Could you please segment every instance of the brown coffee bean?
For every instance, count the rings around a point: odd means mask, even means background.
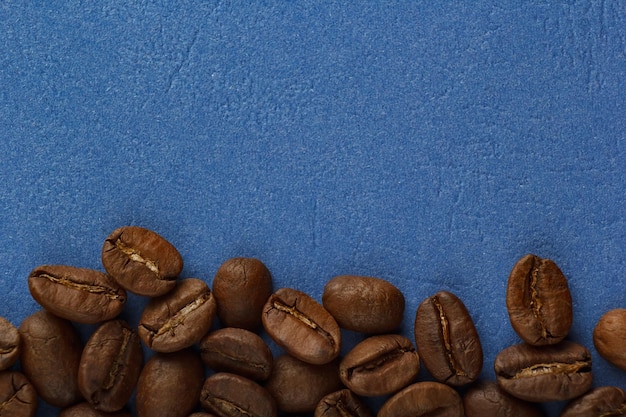
[[[20,351],[20,338],[18,330],[11,322],[0,316],[0,371],[7,369],[13,365],[18,359]]]
[[[171,243],[153,231],[135,226],[124,226],[113,231],[105,240],[102,250],[102,262],[105,269],[123,288],[136,294],[153,297],[162,295],[173,289],[176,284],[176,279],[184,267],[181,255]]]
[[[35,268],[28,277],[28,285],[32,297],[47,310],[58,316],[75,322],[91,324],[111,319],[117,316],[122,310],[126,301],[126,292],[112,279],[102,272],[90,269],[61,265],[45,265]]]
[[[458,393],[450,387],[444,384],[436,382],[418,382],[407,387],[397,393],[385,402],[378,413],[376,417],[463,417],[463,407],[461,399]]]
[[[83,397],[97,410],[108,412],[118,411],[122,409],[129,400],[136,385],[141,370],[143,359],[142,347],[136,332],[125,322],[121,320],[112,320],[104,323],[91,335],[84,348],[81,358],[78,374],[78,384]]]
[[[199,355],[190,349],[186,349],[172,353],[156,353],[148,360],[142,370],[137,384],[136,399],[137,417],[185,417],[195,409],[199,401],[204,377],[204,370]]]
[[[218,308],[217,313],[222,324],[226,327],[236,327],[254,331],[261,327],[261,314],[265,303],[272,292],[272,278],[269,270],[259,259],[238,257],[229,259],[220,266],[214,277],[212,285],[213,292],[216,299]]]
[[[273,359],[272,353],[269,347],[260,336],[245,329],[235,328],[222,328],[214,331],[205,336],[200,343],[201,358],[209,368],[218,372],[227,372],[237,374],[253,380],[260,381],[266,380],[271,374]]]
[[[333,316],[342,328],[368,334],[379,334],[392,332],[399,327],[402,321],[405,307],[405,300],[403,295],[397,287],[385,280],[371,277],[344,275],[332,278],[325,286],[322,298],[323,305]]]
[[[560,417],[612,417],[626,416],[626,393],[621,388],[610,386],[595,388],[584,395],[570,402],[563,410]]]
[[[541,258],[535,255],[529,254],[520,259],[511,271],[508,281],[506,297],[506,302],[511,325],[518,335],[527,343],[537,346],[556,344],[566,337],[571,327],[573,318],[571,296],[566,278],[557,265],[551,260]]]
[[[300,291],[288,288],[281,288],[269,297],[263,309],[262,322],[267,333],[276,343],[291,355],[303,361],[313,364],[327,364],[339,355],[341,346],[341,336],[338,324],[328,311],[311,297]]]
[[[596,325],[593,332],[593,343],[598,352],[602,357],[615,366],[626,371],[626,349],[624,349],[624,342],[626,339],[626,309],[613,309],[604,314],[600,319]]]
[[[37,394],[34,387],[22,373],[14,371],[2,371],[0,374],[0,416],[15,417],[34,417],[37,409],[38,404]]]
[[[41,310],[25,318],[20,325],[19,330],[22,343],[20,360],[23,372],[35,388],[39,396],[48,403],[57,407],[66,407],[79,401],[81,397],[78,387],[77,377],[82,349],[82,345],[78,333],[69,321],[55,316],[45,310]]]
[[[465,413],[465,417],[508,417],[512,416],[519,417],[544,417],[544,414],[534,405],[512,396],[501,389],[495,381],[484,381],[476,384],[469,388],[463,398],[463,402]]]
[[[279,410],[291,413],[305,413],[314,411],[319,401],[326,395],[342,388],[338,368],[338,360],[322,365],[313,365],[299,360],[289,355],[281,355],[274,360],[273,372],[265,386],[275,399]]]
[[[403,335],[385,335],[371,336],[356,345],[340,362],[339,374],[342,382],[356,394],[364,396],[379,396],[393,393],[407,386],[417,377],[420,367],[419,357],[411,341]]]
[[[158,352],[174,352],[190,346],[197,342],[209,331],[216,313],[216,302],[207,284],[199,279],[189,278],[180,281],[170,293],[149,301],[142,314],[138,329],[141,340],[151,349]]]
[[[121,411],[111,413],[95,410],[89,403],[83,402],[65,409],[61,411],[58,417],[132,417],[129,412]]]
[[[195,413],[191,414],[187,417],[217,417],[212,414],[201,412],[197,412]]]
[[[267,390],[253,381],[238,375],[227,373],[216,373],[206,379],[202,389],[200,402],[202,407],[219,417],[237,417],[241,416],[258,417],[276,417],[277,413],[276,404],[274,400]]]
[[[366,405],[355,395],[348,389],[343,389],[327,395],[320,400],[316,408],[315,407],[314,417],[373,417],[372,413]]]
[[[476,380],[481,371],[483,362],[483,355],[481,343],[470,314],[461,300],[452,293],[445,291],[441,291],[423,301],[417,309],[414,327],[415,340],[420,357],[424,365],[437,381],[456,386],[466,384]]]
[[[533,402],[560,401],[576,397],[586,392],[592,384],[591,357],[589,352],[585,347],[566,340],[556,345],[537,347],[523,343],[506,348],[496,356],[494,367],[499,386],[511,395],[524,400]]]

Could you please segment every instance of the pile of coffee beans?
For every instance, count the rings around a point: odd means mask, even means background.
[[[397,333],[404,315],[405,299],[400,289],[380,278],[346,275],[331,278],[326,284],[320,301],[296,288],[273,289],[271,273],[258,258],[234,258],[226,260],[215,273],[211,288],[201,279],[178,277],[184,267],[182,257],[173,245],[153,230],[128,225],[112,232],[104,241],[101,257],[105,272],[63,265],[41,265],[28,276],[29,292],[43,308],[28,317],[17,327],[0,317],[0,416],[35,417],[39,399],[62,410],[59,417],[129,417],[133,408],[138,417],[272,417],[280,415],[312,415],[319,417],[438,417],[543,416],[536,403],[569,400],[561,417],[626,416],[626,393],[618,387],[592,387],[592,367],[589,349],[566,339],[572,324],[572,300],[566,277],[553,261],[533,255],[524,256],[514,266],[508,279],[506,302],[511,324],[522,342],[501,351],[494,360],[495,381],[478,380],[484,366],[481,341],[468,309],[457,295],[443,290],[425,299],[415,311],[414,341]],[[626,370],[626,309],[608,311],[596,325],[592,339],[599,353],[615,366]],[[119,317],[128,301],[128,292],[149,298],[136,329]],[[363,334],[362,340],[348,348],[342,345],[342,330]],[[84,345],[75,324],[93,325],[94,329]],[[435,381],[416,381],[422,365]],[[369,397],[385,400],[379,410],[369,409]],[[154,352],[145,361],[144,348]],[[275,343],[276,357],[268,344]]]

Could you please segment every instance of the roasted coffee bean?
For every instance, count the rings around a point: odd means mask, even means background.
[[[376,417],[463,417],[463,408],[462,401],[458,393],[450,387],[444,384],[436,382],[418,382],[407,387],[397,393],[385,402],[378,413]]]
[[[626,349],[624,349],[624,342],[626,339],[626,309],[613,309],[604,314],[600,319],[596,325],[593,332],[593,343],[598,352],[602,357],[615,366],[626,371]]]
[[[0,371],[7,369],[13,365],[18,359],[20,351],[20,337],[17,329],[11,322],[0,316]]]
[[[22,373],[14,371],[2,371],[0,374],[0,416],[15,417],[34,417],[37,409],[38,404],[37,394],[34,387]]]
[[[512,396],[500,388],[495,381],[484,381],[476,384],[469,388],[463,398],[465,417],[512,417],[543,417],[544,415],[535,405],[524,401]]]
[[[137,384],[136,399],[137,417],[186,417],[195,409],[198,404],[204,378],[204,370],[198,354],[188,348],[174,353],[155,353],[146,363],[142,370]]]
[[[515,397],[532,402],[559,401],[571,399],[585,393],[590,387],[592,382],[591,359],[589,351],[585,347],[566,340],[556,345],[537,347],[523,343],[506,348],[496,356],[494,367],[498,383],[500,387]]]
[[[200,400],[202,407],[219,417],[237,417],[241,416],[256,417],[275,417],[277,414],[276,403],[268,391],[253,381],[241,376],[229,373],[216,373],[206,379],[202,388]]]
[[[343,389],[327,395],[320,400],[316,408],[315,407],[314,417],[373,417],[372,411],[348,389]]]
[[[209,330],[215,316],[216,308],[216,302],[207,284],[199,279],[191,278],[180,281],[174,289],[169,293],[160,297],[150,300],[143,312],[140,320],[138,332],[141,339],[148,347],[157,352],[172,352],[184,349],[199,341]]]
[[[89,403],[83,402],[65,409],[61,411],[58,417],[132,417],[129,412],[121,411],[111,413],[95,410]]]
[[[43,309],[23,319],[19,329],[22,344],[20,360],[23,372],[35,388],[39,396],[48,403],[57,407],[66,407],[75,403],[81,399],[77,381],[78,371],[82,350],[82,345],[78,333],[69,321],[55,316]]]
[[[570,402],[563,410],[560,416],[563,417],[615,417],[626,416],[626,393],[621,388],[610,386],[595,388],[584,395]]]
[[[217,417],[212,414],[201,412],[197,412],[195,413],[191,414],[187,417]]]
[[[237,328],[222,328],[214,331],[205,336],[200,343],[201,359],[210,369],[220,372],[227,372],[237,374],[253,380],[262,381],[269,377],[272,369],[273,359],[272,353],[269,347],[260,336],[245,329]]]
[[[326,395],[342,388],[338,368],[338,360],[322,365],[313,365],[299,360],[289,355],[281,355],[275,359],[272,373],[265,386],[275,399],[280,411],[292,413],[305,413],[314,411],[319,401]]]
[[[288,353],[301,360],[313,364],[327,364],[339,355],[341,346],[341,336],[339,327],[331,314],[310,296],[298,290],[283,287],[270,296],[263,309],[262,322],[266,331],[271,338]]]
[[[358,395],[367,396],[379,396],[393,393],[407,386],[417,377],[420,367],[419,357],[411,341],[404,336],[391,334],[372,336],[357,344],[341,361],[339,371],[340,378],[344,385]]]
[[[45,265],[35,268],[28,277],[28,285],[32,297],[47,310],[58,316],[75,322],[91,324],[111,319],[117,316],[122,310],[126,301],[126,292],[112,279],[102,272],[90,269],[61,265]]]
[[[153,297],[162,295],[173,289],[176,284],[176,279],[184,267],[181,255],[171,243],[153,231],[135,226],[124,226],[113,231],[105,240],[102,250],[102,263],[107,271],[123,288],[136,294]]]
[[[511,271],[508,281],[506,297],[506,303],[511,324],[516,333],[527,343],[537,346],[556,344],[566,337],[571,327],[573,317],[571,296],[566,278],[557,265],[551,260],[541,258],[535,255],[529,254],[520,259]]]
[[[325,286],[322,299],[323,306],[329,311],[336,320],[340,327],[350,330],[370,334],[379,334],[392,332],[399,327],[403,318],[405,303],[404,297],[400,290],[392,284],[382,279],[370,277],[347,275],[333,277]]]
[[[143,360],[142,348],[136,332],[125,322],[121,320],[114,320],[103,323],[91,336],[84,347],[81,358],[78,375],[78,385],[83,396],[95,409],[107,412],[120,411],[129,400],[138,380]]]
[[[476,380],[481,371],[483,362],[483,355],[481,343],[470,314],[461,300],[452,293],[445,291],[441,291],[423,301],[417,309],[414,327],[415,340],[420,357],[424,365],[437,381],[456,386],[466,384]]]
[[[261,327],[261,314],[265,303],[272,292],[272,278],[269,270],[259,259],[238,257],[225,261],[219,268],[214,277],[212,285],[213,293],[217,301],[217,314],[222,324],[226,327],[236,327],[254,331]]]

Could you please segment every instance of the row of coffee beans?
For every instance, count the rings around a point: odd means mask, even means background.
[[[184,261],[174,246],[155,232],[132,225],[117,229],[106,238],[102,250],[102,263],[106,272],[60,265],[45,265],[35,268],[27,279],[31,295],[45,308],[27,317],[17,329],[4,318],[0,321],[0,416],[35,416],[38,398],[61,409],[60,417],[127,416],[133,392],[137,417],[198,417],[212,415],[222,417],[276,417],[279,413],[312,414],[316,417],[370,417],[375,413],[364,402],[365,397],[385,398],[378,417],[426,416],[430,417],[543,416],[534,403],[559,400],[572,400],[562,413],[563,417],[598,416],[626,416],[626,393],[618,387],[591,388],[591,356],[587,348],[565,339],[572,323],[572,302],[567,280],[555,263],[529,254],[518,261],[510,275],[505,298],[512,326],[524,343],[504,349],[495,359],[495,381],[477,381],[484,365],[480,339],[468,310],[457,296],[444,290],[425,299],[417,309],[414,325],[415,342],[394,332],[400,327],[406,304],[402,291],[382,278],[340,275],[327,282],[320,302],[295,288],[273,289],[271,273],[259,259],[235,258],[225,261],[216,273],[211,288],[203,281],[195,278],[179,279]],[[594,332],[594,343],[601,355],[617,366],[626,369],[626,310],[612,310],[599,321]],[[135,329],[118,317],[127,302],[127,291],[150,298]],[[342,329],[360,333],[365,337],[342,356]],[[73,322],[98,325],[83,346]],[[261,332],[273,340],[285,353],[274,357]],[[422,364],[436,381],[415,382]],[[142,344],[154,352],[144,364]],[[222,327],[215,330],[216,316]]]

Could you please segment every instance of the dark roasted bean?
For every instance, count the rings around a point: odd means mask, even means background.
[[[372,411],[348,389],[343,389],[327,395],[320,400],[314,412],[314,417],[373,417]]]
[[[268,391],[253,381],[238,375],[227,373],[217,373],[207,378],[203,386],[200,399],[202,407],[219,417],[238,417],[242,416],[253,417],[275,417],[277,413],[276,405],[274,400]]]
[[[405,388],[387,400],[383,405],[376,417],[463,417],[463,407],[461,399],[458,393],[450,387],[444,384],[436,382],[418,382]]]
[[[11,322],[0,316],[0,371],[7,369],[13,365],[18,359],[20,351],[20,337],[17,329]]]
[[[0,416],[15,417],[34,417],[37,409],[37,394],[34,387],[22,373],[15,371],[0,371]]]
[[[512,396],[500,388],[495,381],[484,381],[476,384],[469,388],[463,398],[463,403],[466,417],[543,417],[544,415],[535,405]]]
[[[621,388],[609,386],[604,386],[592,390],[569,403],[562,411],[561,417],[621,417],[626,416],[626,393]]]

